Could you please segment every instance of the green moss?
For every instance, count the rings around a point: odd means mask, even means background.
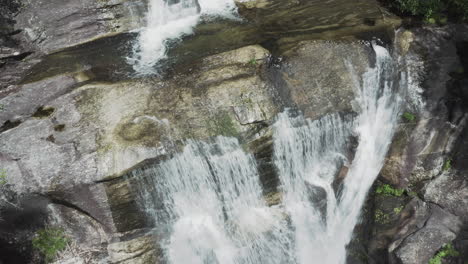
[[[377,209],[375,212],[374,216],[374,220],[378,223],[381,224],[385,224],[389,223],[390,219],[390,216],[382,211],[383,210]]]
[[[5,169],[1,169],[3,170],[0,170],[0,185],[3,185],[7,183],[7,173]]]
[[[416,120],[416,116],[413,114],[409,112],[404,112],[406,113],[403,113],[402,117],[403,117],[405,121],[410,122],[412,122]]]
[[[378,186],[375,192],[378,194],[390,196],[395,196],[399,197],[403,195],[405,191],[404,189],[400,189],[394,188],[388,184],[384,184],[379,186]]]
[[[4,109],[5,109],[3,104],[0,104],[0,112],[4,111]]]
[[[65,249],[69,242],[69,240],[64,234],[63,229],[59,228],[50,227],[48,228],[42,229],[38,231],[32,241],[33,248],[37,250],[44,256],[46,263],[53,262],[59,252]]]
[[[452,163],[451,165],[452,160],[451,159],[447,159],[444,163],[442,169],[443,171],[447,171],[451,169]]]
[[[405,206],[398,206],[400,207],[395,207],[393,210],[394,213],[396,214],[400,214],[400,213],[404,207]]]
[[[232,119],[228,113],[223,111],[224,112],[217,113],[214,118],[213,120],[210,120],[209,125],[209,129],[213,137],[214,136],[221,135],[231,137],[237,137],[239,136],[239,132],[238,132],[234,123]]]
[[[446,257],[454,257],[459,256],[459,252],[455,249],[454,249],[452,244],[451,243],[447,243],[449,244],[444,245],[436,254],[434,257],[429,260],[429,264],[441,264],[443,259]]]

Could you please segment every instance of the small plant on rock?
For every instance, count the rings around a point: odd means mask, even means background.
[[[398,206],[400,207],[395,207],[393,210],[395,214],[400,214],[404,207],[405,206]]]
[[[404,114],[403,112],[403,117],[405,121],[410,122],[414,122],[416,120],[416,116],[413,114],[409,112],[405,112]]]
[[[443,259],[446,257],[455,257],[459,256],[460,253],[455,249],[451,243],[448,243],[442,247],[434,257],[429,260],[429,264],[441,264]]]
[[[451,169],[452,165],[451,162],[452,164],[452,160],[450,159],[448,159],[444,162],[442,170],[445,171],[447,171]]]
[[[254,58],[253,58],[249,60],[249,64],[254,66],[257,65],[257,60]]]
[[[375,193],[390,196],[398,196],[396,197],[402,196],[405,191],[404,189],[400,189],[394,188],[388,184],[385,184],[378,186]]]
[[[56,257],[58,253],[66,248],[70,240],[65,236],[63,229],[59,228],[52,227],[48,227],[38,231],[32,241],[33,248],[37,249],[40,253],[44,256],[46,263],[52,262]]]
[[[0,172],[0,185],[3,185],[7,183],[7,173],[5,169],[1,169]]]

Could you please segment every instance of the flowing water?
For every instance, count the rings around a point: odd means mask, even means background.
[[[283,205],[294,226],[295,255],[298,263],[309,263],[311,259],[321,259],[320,263],[345,263],[346,256],[345,247],[350,242],[353,230],[359,219],[359,215],[368,191],[379,173],[393,136],[398,115],[400,102],[398,90],[405,86],[404,75],[401,83],[393,81],[398,79],[395,70],[396,66],[386,49],[374,45],[376,56],[376,67],[368,70],[360,79],[355,75],[355,85],[356,105],[360,105],[359,114],[352,126],[337,117],[328,116],[316,121],[301,121],[307,125],[297,127],[296,121],[283,114],[276,125],[275,140],[275,162],[278,168],[284,196]],[[349,160],[346,153],[346,140],[352,133],[359,139],[353,160]],[[333,186],[338,171],[343,165],[349,167],[340,192],[336,193]],[[318,193],[322,193],[321,199],[327,204],[324,210],[311,201]],[[352,65],[348,66],[352,72]]]
[[[133,55],[128,60],[132,65],[137,74],[146,75],[157,73],[157,64],[166,57],[168,46],[182,37],[193,33],[193,29],[203,17],[217,16],[232,17],[234,16],[235,5],[233,0],[150,0],[148,12],[146,16],[146,26],[140,31],[138,39],[133,48]]]
[[[386,49],[375,45],[376,62],[374,68],[369,68],[362,77],[354,74],[356,115],[329,114],[317,120],[306,119],[300,114],[287,111],[279,115],[274,126],[274,161],[280,180],[279,191],[283,194],[280,205],[266,206],[256,164],[252,155],[244,152],[237,139],[220,137],[211,142],[188,141],[182,152],[150,169],[146,170],[139,186],[143,206],[159,228],[164,227],[168,237],[160,242],[166,263],[236,263],[241,264],[278,263],[312,263],[316,260],[320,263],[338,264],[346,262],[346,246],[350,241],[368,191],[379,173],[393,136],[400,105],[399,91],[406,87],[406,77],[396,71],[396,64]],[[135,172],[135,177],[140,177],[143,172]],[[353,66],[349,65],[349,71],[353,72]]]

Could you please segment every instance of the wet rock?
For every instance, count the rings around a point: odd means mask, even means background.
[[[75,1],[69,0],[29,1],[22,2],[22,11],[15,17],[16,23],[14,27],[22,31],[17,38],[21,38],[23,45],[27,45],[31,50],[38,50],[44,53],[48,53],[94,40],[100,38],[117,34],[138,28],[143,25],[142,17],[146,7],[147,1],[127,1],[123,0],[101,1]]]
[[[404,264],[426,264],[442,246],[450,242],[456,238],[457,234],[460,230],[462,222],[461,222],[460,218],[450,213],[435,205],[431,205],[430,208],[431,211],[430,216],[425,225],[420,229],[405,239],[396,251],[397,258]]]
[[[458,216],[466,223],[468,223],[468,184],[466,179],[460,175],[452,174],[454,173],[445,172],[432,181],[426,186],[424,194],[424,199],[429,202],[434,203],[442,207],[451,213]]]
[[[337,42],[321,41],[309,41],[302,42],[295,47],[284,54],[285,58],[284,65],[278,70],[272,69],[272,74],[279,75],[281,81],[276,80],[277,89],[284,92],[281,93],[284,104],[290,107],[297,107],[309,118],[315,119],[329,112],[351,112],[353,108],[351,104],[354,98],[354,89],[353,72],[358,76],[364,72],[370,65],[372,59],[373,53],[368,45],[350,41]]]
[[[140,264],[151,263],[159,263],[158,258],[158,253],[154,247],[155,243],[153,236],[147,235],[124,241],[112,243],[108,245],[109,259],[110,263]]]

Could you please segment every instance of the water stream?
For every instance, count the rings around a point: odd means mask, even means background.
[[[146,16],[146,26],[140,30],[138,38],[134,45],[132,55],[128,60],[138,75],[148,75],[158,73],[157,63],[166,58],[167,50],[170,44],[175,42],[184,36],[189,35],[193,33],[193,29],[200,21],[204,17],[222,16],[225,17],[234,17],[235,4],[233,0],[150,0],[148,12]]]
[[[396,64],[385,48],[375,45],[376,62],[374,68],[369,68],[363,76],[354,75],[356,115],[330,114],[316,120],[309,120],[291,110],[279,115],[274,125],[274,161],[280,180],[281,204],[269,207],[264,199],[255,159],[243,150],[236,138],[218,137],[211,142],[188,141],[183,151],[172,158],[145,171],[145,180],[138,183],[143,206],[159,228],[165,227],[167,237],[160,242],[166,263],[217,263],[228,264],[291,263],[304,264],[316,260],[328,264],[346,263],[346,246],[350,241],[368,191],[379,173],[393,136],[400,106],[399,91],[406,87],[405,75],[396,71]],[[134,172],[134,177],[141,177],[142,172]],[[353,72],[353,65],[348,65],[349,71]]]

